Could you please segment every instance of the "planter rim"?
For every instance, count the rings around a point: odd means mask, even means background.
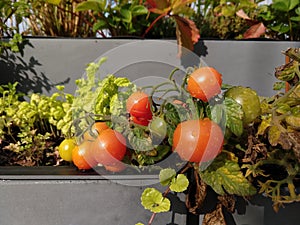
[[[161,40],[172,41],[176,41],[176,38],[144,38],[137,36],[122,36],[105,38],[93,37],[85,37],[87,38],[79,37],[61,37],[41,36],[24,36],[23,35],[24,39],[31,40],[79,40],[94,40],[98,41],[99,40],[103,41],[118,40],[126,40],[130,41],[131,40],[141,40],[146,41]],[[198,42],[205,41],[229,42],[265,42],[286,43],[300,43],[300,41],[282,40],[271,39],[265,38],[261,38],[241,39],[221,39],[217,38],[203,37],[205,38],[200,38]],[[1,39],[5,40],[10,39],[10,37],[4,37]]]
[[[134,180],[158,180],[158,174],[152,173],[148,173],[144,174],[142,173],[138,174],[126,173],[114,173],[106,171],[98,171],[93,170],[85,171],[81,171],[71,166],[36,166],[32,167],[12,166],[0,166],[0,180],[4,181],[7,180]]]

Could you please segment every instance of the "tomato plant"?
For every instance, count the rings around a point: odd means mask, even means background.
[[[228,97],[233,99],[242,106],[242,109],[244,113],[243,121],[244,125],[247,125],[257,118],[260,114],[261,113],[260,100],[256,92],[252,89],[248,87],[238,86],[234,86],[226,91],[225,93],[225,97]]]
[[[87,170],[92,168],[97,165],[97,163],[94,158],[93,158],[91,145],[93,142],[86,141],[82,143],[74,148],[73,147],[72,155],[72,159],[74,164],[78,169],[83,170]]]
[[[178,153],[180,157],[184,160],[197,163],[201,162],[205,162],[213,159],[221,152],[224,138],[223,133],[219,125],[207,118],[203,119],[197,120],[189,120],[179,123],[174,132],[173,137],[173,150]]]
[[[149,97],[146,93],[141,91],[137,91],[137,92],[132,93],[129,97],[126,102],[126,107],[127,111],[132,117],[134,122],[141,125],[147,126],[149,122],[152,118],[151,103],[149,99]]]
[[[76,143],[74,139],[68,138],[66,139],[64,139],[60,144],[58,148],[60,157],[64,160],[70,162],[72,161],[72,152],[75,147],[76,147]]]
[[[107,124],[105,123],[107,122],[95,122],[91,127],[91,128],[86,131],[83,136],[83,139],[86,141],[91,141],[95,140],[95,139],[102,131],[107,129],[109,128]]]
[[[124,136],[120,133],[114,130],[109,128],[101,132],[96,139],[92,143],[93,154],[94,158],[97,162],[102,164],[105,165],[113,165],[122,160],[124,157],[126,153],[126,140]]]
[[[188,79],[187,85],[187,89],[188,91],[191,95],[192,96],[205,102],[207,102],[207,101],[221,92],[222,79],[222,75],[215,69],[211,67],[200,67],[191,73]]]

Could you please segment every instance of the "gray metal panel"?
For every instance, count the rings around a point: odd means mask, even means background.
[[[143,209],[140,203],[140,196],[143,190],[140,186],[125,186],[105,180],[99,181],[70,181],[66,180],[62,181],[55,181],[37,180],[35,181],[0,181],[0,188],[1,197],[0,206],[0,224],[7,225],[98,225],[132,225],[138,222],[142,222],[146,223],[151,217],[151,213]],[[153,225],[164,225],[171,221],[171,212],[166,214],[158,215]],[[179,215],[176,217],[178,224],[184,224],[185,216]]]
[[[161,48],[154,40],[108,39],[58,39],[54,38],[50,39],[40,38],[42,39],[29,39],[30,45],[25,45],[24,54],[22,58],[18,55],[11,55],[8,59],[0,58],[1,83],[20,81],[23,91],[41,91],[48,94],[53,92],[55,84],[65,84],[67,92],[74,93],[76,89],[75,80],[83,76],[87,64],[96,60],[101,56],[112,56],[109,60],[114,63],[107,64],[105,72],[116,73],[120,76],[126,75],[131,79],[150,76],[160,76],[167,77],[174,65],[178,65],[178,59],[176,57],[177,48],[174,40],[163,41],[163,43],[173,43],[171,47],[167,44]],[[195,52],[205,63],[218,69],[223,75],[224,82],[230,84],[248,86],[257,90],[259,94],[268,96],[274,94],[272,90],[272,86],[275,81],[274,75],[275,67],[283,64],[285,59],[281,52],[289,47],[300,47],[300,42],[260,41],[239,41],[205,40],[199,42],[195,47]],[[146,55],[157,55],[157,59],[164,60],[165,58],[166,63],[156,62],[151,62],[132,64],[116,70],[122,60],[126,61],[127,59]],[[195,55],[181,61],[184,66],[196,65],[200,62],[195,59]],[[147,51],[135,49],[132,43],[142,43]],[[118,58],[118,51],[127,51],[122,58]]]
[[[223,78],[226,83],[230,84],[248,86],[256,90],[260,95],[269,96],[275,93],[272,89],[273,84],[277,81],[274,75],[275,68],[285,63],[285,57],[281,52],[290,47],[300,47],[300,42],[290,42],[268,41],[204,41],[204,44],[207,48],[207,53],[203,52],[203,46],[200,42],[198,48],[196,45],[196,51],[202,51],[202,59],[209,65],[215,67],[223,74]]]

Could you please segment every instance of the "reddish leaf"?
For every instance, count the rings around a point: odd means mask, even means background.
[[[246,39],[253,38],[257,38],[261,37],[261,35],[265,34],[266,28],[262,22],[255,24],[250,27],[243,35],[244,38]]]
[[[146,3],[148,6],[149,11],[154,12],[152,13],[162,14],[166,12],[166,11],[170,11],[171,7],[170,9],[170,2],[167,0],[147,0]]]
[[[200,37],[199,31],[193,21],[186,18],[184,18],[176,15],[172,17],[174,17],[176,22],[176,31],[177,39],[179,47],[179,56],[181,56],[182,52],[182,48],[180,47],[184,47],[192,51],[194,48],[194,44],[197,43]]]
[[[246,19],[251,20],[249,16],[245,13],[243,9],[240,9],[240,10],[236,12],[236,15],[244,19]]]

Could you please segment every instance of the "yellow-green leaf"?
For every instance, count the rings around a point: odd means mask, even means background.
[[[171,204],[169,199],[163,196],[161,192],[154,188],[146,188],[142,194],[141,199],[141,203],[144,207],[145,209],[150,210],[150,211],[155,213],[166,212],[170,210],[170,208]]]
[[[59,5],[61,1],[62,0],[46,0],[47,3],[55,5]]]
[[[271,126],[268,132],[268,138],[269,142],[272,146],[276,146],[278,143],[281,133],[281,132],[277,126]]]
[[[223,196],[225,193],[234,194],[241,196],[247,196],[256,194],[256,189],[252,185],[245,177],[241,171],[241,169],[238,163],[227,159],[227,154],[222,154],[217,157],[207,169],[203,171],[199,171],[201,178],[204,182],[212,187],[215,192]]]

